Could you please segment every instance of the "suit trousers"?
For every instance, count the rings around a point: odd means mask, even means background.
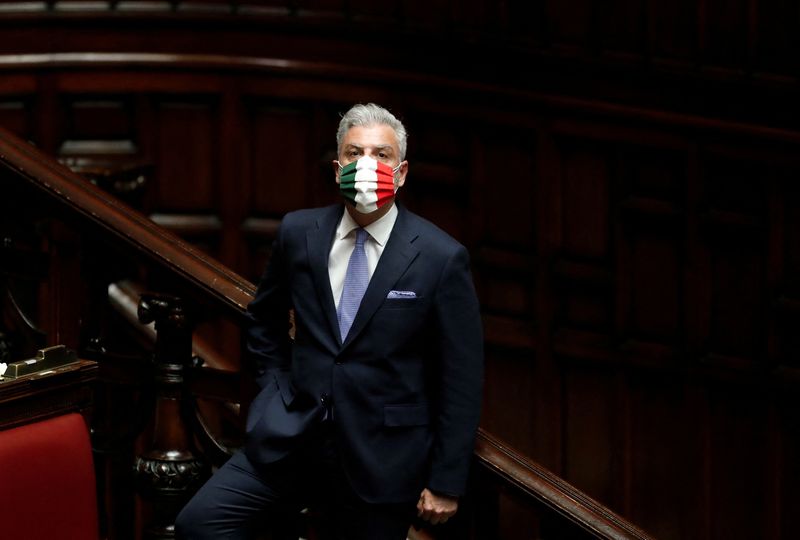
[[[405,540],[416,511],[416,501],[402,504],[370,504],[363,501],[352,489],[341,464],[335,442],[334,426],[329,420],[319,424],[288,457],[269,464],[254,464],[240,451],[218,470],[181,511],[176,521],[177,538],[188,540],[254,539],[266,530],[275,538],[292,538],[293,521],[303,508],[310,508],[319,517],[321,537],[327,540]]]

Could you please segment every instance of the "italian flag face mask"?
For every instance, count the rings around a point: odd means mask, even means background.
[[[339,178],[340,190],[344,198],[353,204],[358,212],[365,213],[373,212],[388,203],[396,192],[394,181],[394,174],[400,169],[400,165],[393,169],[389,166],[370,157],[366,156],[344,166],[339,165]]]

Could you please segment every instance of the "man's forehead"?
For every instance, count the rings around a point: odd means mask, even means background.
[[[354,126],[347,131],[343,140],[343,146],[349,145],[361,148],[390,148],[397,151],[398,145],[397,138],[393,129],[389,125],[378,124],[380,125],[360,126]]]

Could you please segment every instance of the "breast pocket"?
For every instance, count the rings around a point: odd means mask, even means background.
[[[420,346],[413,340],[419,333],[429,327],[429,304],[422,298],[407,300],[386,299],[379,309],[374,314],[370,322],[372,330],[370,334],[376,356],[389,355],[398,348],[406,348]]]
[[[384,302],[382,306],[383,309],[393,310],[400,309],[415,309],[423,307],[425,303],[424,298],[418,297],[416,298],[387,298]]]

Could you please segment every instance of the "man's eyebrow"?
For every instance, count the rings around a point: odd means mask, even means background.
[[[344,145],[343,149],[349,149],[353,148],[354,149],[363,150],[366,148],[371,148],[374,150],[388,151],[392,153],[394,152],[394,148],[391,144],[381,145],[373,145],[375,146],[366,145],[366,146],[355,143],[348,143]]]

